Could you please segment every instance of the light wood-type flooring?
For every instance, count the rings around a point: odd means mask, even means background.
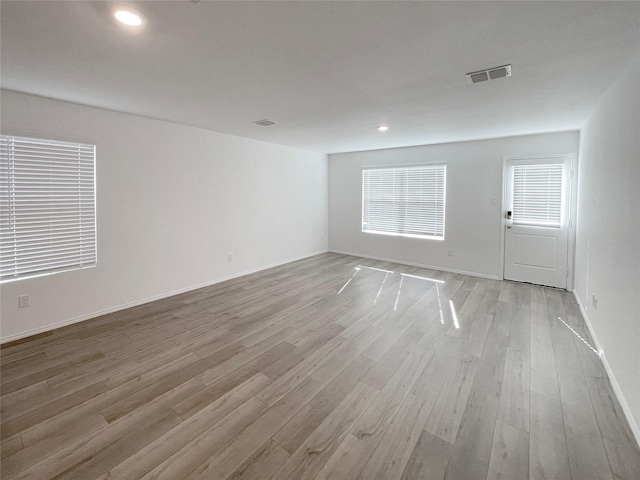
[[[640,479],[640,454],[607,377],[572,295],[555,289],[478,278],[334,254],[325,254],[98,318],[4,346],[2,350],[2,479],[223,479],[450,480],[517,479]]]

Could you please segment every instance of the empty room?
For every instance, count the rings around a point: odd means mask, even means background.
[[[8,480],[234,479],[255,480],[640,480],[640,2],[558,1],[62,1],[0,0],[0,478]]]

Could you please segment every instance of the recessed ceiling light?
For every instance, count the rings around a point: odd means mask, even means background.
[[[120,22],[126,25],[135,27],[140,26],[145,22],[145,17],[138,11],[130,7],[126,6],[117,6],[113,12],[114,17]]]
[[[388,126],[382,125],[378,127],[378,129],[380,132],[384,132],[388,130],[389,128]]]

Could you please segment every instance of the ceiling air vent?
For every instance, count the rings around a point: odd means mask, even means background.
[[[480,83],[481,82],[503,78],[511,76],[511,65],[506,65],[504,66],[496,67],[466,74],[467,79],[470,84]]]
[[[260,120],[253,122],[254,124],[265,127],[276,125],[276,122],[271,121],[267,119],[263,119],[261,120]]]

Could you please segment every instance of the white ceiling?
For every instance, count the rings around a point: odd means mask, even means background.
[[[328,153],[467,140],[580,128],[606,89],[640,50],[640,2],[199,2],[182,1],[126,2],[146,14],[148,22],[139,32],[115,23],[109,15],[110,2],[58,1],[1,1],[1,84],[3,88],[156,118],[240,136]],[[465,72],[512,63],[513,77],[474,85],[467,84]],[[251,123],[266,117],[279,125],[264,128]],[[390,130],[381,134],[375,127],[390,124]]]

